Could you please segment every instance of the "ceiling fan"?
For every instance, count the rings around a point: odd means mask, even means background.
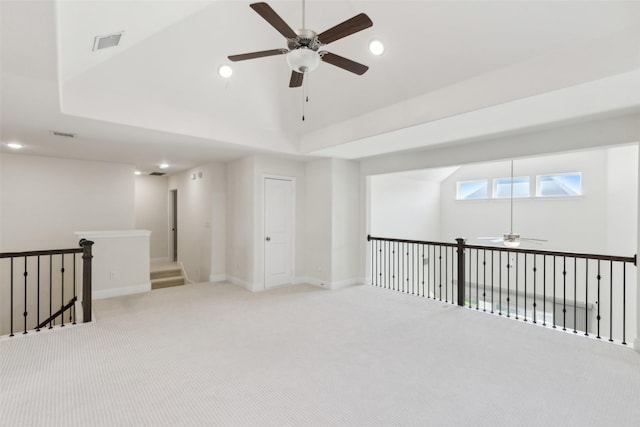
[[[537,244],[541,244],[548,240],[531,238],[521,237],[520,234],[513,232],[513,211],[514,189],[513,159],[511,160],[510,195],[510,229],[509,233],[505,233],[502,237],[479,237],[478,240],[488,240],[492,243],[502,243],[506,246],[515,248],[520,246],[521,242],[528,242]]]
[[[228,56],[229,61],[240,61],[270,56],[286,54],[288,63],[292,71],[289,86],[293,88],[302,86],[304,74],[313,71],[322,61],[359,75],[363,74],[368,70],[367,66],[329,52],[320,49],[330,43],[370,27],[374,24],[366,14],[361,13],[337,25],[318,34],[311,30],[305,28],[305,4],[303,0],[302,17],[302,29],[295,31],[265,2],[253,3],[249,6],[286,38],[287,48],[275,49]]]

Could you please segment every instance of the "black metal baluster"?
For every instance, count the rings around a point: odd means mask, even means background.
[[[404,256],[403,263],[403,293],[408,293],[409,287],[409,252],[408,248],[404,242],[403,244],[403,258]]]
[[[486,312],[486,249],[483,249],[483,312]]]
[[[387,289],[391,289],[391,272],[390,270],[391,260],[389,256],[389,248],[392,244],[392,242],[385,242],[385,265],[386,275],[385,288]]]
[[[515,295],[516,299],[515,304],[515,319],[519,319],[518,314],[518,307],[519,303],[518,298],[518,294],[519,272],[519,257],[518,259],[519,254],[517,251],[515,254]]]
[[[609,342],[613,342],[613,335],[612,331],[613,325],[613,261],[610,261],[610,308],[609,312],[610,314],[609,325],[610,327]]]
[[[439,301],[442,301],[442,247],[440,244],[439,249],[439,282],[438,280],[439,286]]]
[[[479,249],[476,249],[476,310],[479,310]]]
[[[10,335],[8,336],[13,337],[14,335],[13,331],[14,308],[14,259],[12,256],[10,259],[10,275],[11,273],[10,282]]]
[[[75,310],[75,301],[77,300],[76,287],[77,282],[76,269],[76,255],[74,252],[73,257],[73,293],[74,297],[73,298],[74,304],[71,309],[70,312],[70,322],[75,325],[76,323],[76,318],[77,318]]]
[[[507,299],[506,297],[507,305],[507,312],[506,316],[510,318],[510,287],[511,265],[511,252],[507,252]]]
[[[38,255],[37,258],[37,316],[36,331],[39,332],[40,330],[40,326],[39,328],[40,322],[40,273],[40,255]]]
[[[49,316],[49,329],[53,328],[52,310],[52,306],[53,300],[52,302],[53,290],[53,255],[49,255],[49,275],[50,281],[49,279],[50,284],[49,295],[49,309],[50,307]]]
[[[498,261],[499,271],[499,304],[498,313],[501,317],[502,313],[502,251],[498,252],[499,257]]]
[[[371,241],[371,285],[374,286],[374,279],[375,275],[374,270],[375,260],[374,241]]]
[[[425,256],[424,254],[425,246],[426,245],[422,244],[422,297],[426,296],[425,295]]]
[[[563,257],[563,308],[563,326],[562,330],[566,332],[566,273],[567,275],[566,266],[566,257],[567,256]]]
[[[412,277],[411,284],[411,294],[415,296],[415,244],[411,244],[411,260],[413,264],[411,270],[411,279]]]
[[[445,302],[448,302],[448,258],[447,247],[445,247],[445,287],[444,285],[445,291]]]
[[[553,256],[553,316],[552,318],[553,322],[552,327],[556,329],[556,311],[557,313],[556,296],[556,256]]]
[[[472,249],[468,249],[468,266],[467,270],[468,274],[468,292],[466,296],[468,299],[468,308],[472,308],[472,300],[473,300],[471,291],[472,289],[471,285],[472,283]]]
[[[546,326],[546,273],[546,260],[547,256],[543,254],[543,326]]]
[[[601,265],[600,260],[598,260],[597,289],[597,302],[596,300],[597,308],[597,317],[596,315],[597,323],[597,334],[596,338],[600,340],[600,322],[601,318],[600,313],[600,292],[601,270]]]
[[[585,259],[585,304],[588,304],[588,288],[589,276],[588,271],[589,259]],[[588,329],[589,331],[588,322],[588,311],[585,306],[585,336],[589,336]]]
[[[64,265],[64,254],[61,254],[61,307],[61,327],[64,327],[64,304],[65,306],[64,299],[64,274],[65,270]]]
[[[537,323],[537,291],[536,287],[537,265],[537,256],[538,255],[534,254],[533,259],[534,264],[533,267],[533,284],[534,290],[533,297],[534,295],[533,308],[533,323]]]
[[[573,333],[576,334],[577,332],[577,259],[578,258],[574,257],[574,326]],[[585,305],[585,309],[586,311],[586,307]]]
[[[525,252],[524,257],[524,317],[523,321],[527,322],[527,255]]]
[[[494,270],[494,256],[495,250],[491,250],[491,309],[490,311],[493,315],[494,311],[494,283],[495,279]]]
[[[452,289],[451,296],[451,304],[455,304],[456,299],[455,298],[455,288],[454,284],[455,278],[455,273],[456,269],[455,266],[456,260],[455,251],[454,247],[450,247],[451,251],[451,291]]]
[[[24,309],[23,313],[24,321],[24,327],[23,334],[27,334],[27,300],[28,302],[27,295],[27,284],[28,280],[27,261],[27,256],[25,256],[24,259],[24,274],[23,272],[24,280]]]
[[[391,289],[395,290],[395,283],[396,279],[395,264],[396,244],[394,241],[392,244],[391,265],[391,271],[392,275],[391,284]]]
[[[623,296],[622,327],[622,344],[624,345],[628,344],[626,342],[626,262],[623,262]]]

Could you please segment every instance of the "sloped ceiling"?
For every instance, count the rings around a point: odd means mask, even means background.
[[[326,46],[326,50],[371,66],[366,74],[360,77],[325,63],[307,77],[304,88],[288,89],[289,71],[283,55],[234,63],[234,76],[226,81],[215,72],[228,55],[286,47],[283,37],[242,1],[2,1],[2,142],[20,138],[34,154],[130,162],[150,171],[161,161],[169,161],[177,171],[209,160],[228,160],[254,152],[306,156],[318,155],[357,158],[501,133],[518,131],[640,107],[640,2],[528,1],[306,1],[306,27],[319,32],[362,12],[368,13],[375,26]],[[293,28],[301,27],[302,1],[269,1],[270,6]],[[120,46],[93,52],[94,37],[116,32],[123,34]],[[58,141],[47,133],[53,128],[80,135],[73,143]],[[385,53],[377,58],[367,51],[368,42],[375,38],[385,43]]]

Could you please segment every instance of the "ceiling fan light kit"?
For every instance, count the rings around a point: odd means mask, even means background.
[[[321,60],[320,56],[317,52],[305,47],[290,51],[287,55],[287,62],[292,71],[303,73],[314,71],[318,66]]]
[[[270,56],[286,54],[288,64],[292,71],[289,87],[298,87],[302,86],[305,74],[316,69],[322,61],[351,72],[358,75],[362,75],[368,70],[367,66],[337,55],[324,51],[319,51],[323,46],[373,26],[371,19],[366,14],[361,13],[319,34],[311,30],[305,28],[295,31],[265,2],[251,3],[250,7],[264,19],[287,40],[287,49],[274,49],[243,54],[228,56],[229,61],[240,61]],[[303,0],[303,28],[304,24],[305,4]]]

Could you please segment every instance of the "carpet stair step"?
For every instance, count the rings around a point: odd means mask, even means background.
[[[154,271],[153,270],[150,274],[150,279],[152,280],[173,277],[182,276],[182,272],[180,268],[178,267],[179,268],[166,269]]]
[[[158,289],[176,286],[180,286],[185,284],[183,276],[175,276],[173,277],[166,277],[154,279],[151,282],[151,289]]]

